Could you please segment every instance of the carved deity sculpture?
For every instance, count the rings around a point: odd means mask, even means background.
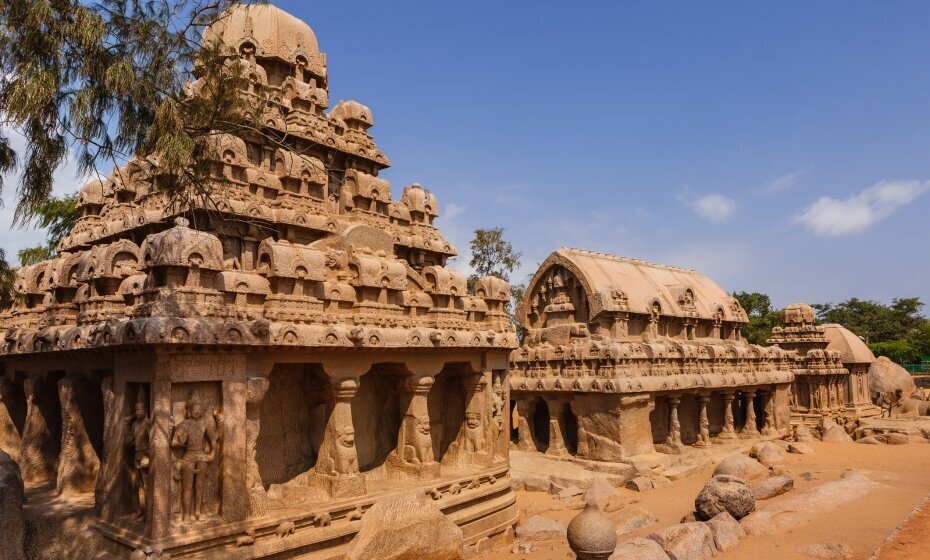
[[[146,508],[148,504],[150,454],[150,438],[152,422],[148,415],[144,397],[144,392],[140,389],[134,408],[134,414],[126,419],[127,429],[125,436],[125,444],[132,452],[132,462],[131,481],[132,487],[138,498],[138,509],[137,516],[139,520],[144,520],[146,516]]]
[[[485,440],[482,428],[482,416],[480,412],[476,411],[466,411],[465,425],[466,426],[463,450],[470,453],[476,453],[483,450],[485,446]]]
[[[174,428],[171,440],[171,447],[182,451],[177,463],[176,477],[180,476],[181,488],[181,501],[182,519],[187,522],[192,516],[198,521],[203,513],[206,470],[209,464],[215,460],[218,440],[217,422],[212,418],[205,418],[203,412],[203,403],[199,392],[195,390],[190,393],[186,408],[186,418]]]
[[[491,424],[493,436],[493,444],[495,455],[500,455],[507,450],[500,450],[500,435],[504,428],[504,413],[505,409],[504,392],[500,377],[498,374],[494,379],[492,391],[491,408]]]
[[[425,416],[412,416],[408,417],[408,421],[412,427],[409,431],[404,448],[403,460],[405,463],[417,465],[425,463],[430,463],[434,462],[432,450],[432,442],[429,417]]]

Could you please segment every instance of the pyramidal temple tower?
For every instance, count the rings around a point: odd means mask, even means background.
[[[414,183],[392,196],[391,185],[377,175],[390,164],[370,134],[372,110],[354,101],[329,104],[326,57],[307,24],[270,5],[238,6],[205,33],[205,40],[222,42],[248,72],[241,95],[268,97],[261,118],[266,133],[239,136],[216,134],[209,159],[197,163],[210,169],[202,202],[180,211],[162,190],[158,168],[141,157],[80,189],[81,217],[55,259],[18,270],[15,304],[2,314],[0,446],[19,462],[28,490],[53,484],[61,495],[86,499],[109,557],[120,558],[145,547],[170,553],[172,558],[332,558],[347,550],[372,504],[399,492],[415,492],[460,527],[467,556],[478,544],[507,538],[518,516],[508,473],[508,355],[518,344],[504,307],[511,294],[507,282],[490,277],[477,280],[470,294],[464,275],[444,266],[455,250],[433,224],[439,208],[436,195]],[[267,142],[268,132],[287,139],[284,145]],[[189,93],[196,96],[202,83],[192,82]]]

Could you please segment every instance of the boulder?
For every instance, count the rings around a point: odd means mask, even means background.
[[[698,517],[703,520],[708,520],[725,511],[729,512],[734,518],[739,519],[743,518],[755,509],[755,500],[752,490],[744,480],[735,476],[725,475],[716,475],[707,483],[695,499],[695,511]]]
[[[736,547],[741,539],[747,535],[739,523],[728,512],[722,512],[706,523],[713,535],[715,544],[719,551],[727,551]]]
[[[563,502],[568,501],[573,497],[578,496],[584,493],[582,489],[576,486],[571,486],[560,491],[556,494],[558,499]]]
[[[788,447],[788,452],[794,454],[814,454],[814,449],[810,446],[804,443],[798,442],[791,442]]]
[[[345,560],[363,560],[374,558],[381,560],[399,560],[413,558],[420,560],[459,560],[463,558],[463,535],[461,529],[438,509],[423,493],[407,493],[389,497],[376,502],[363,516],[361,528],[349,545]]]
[[[833,425],[827,428],[823,433],[822,439],[821,441],[825,443],[852,443],[853,441],[851,437],[847,433],[843,427],[834,423]]]
[[[667,478],[663,476],[638,476],[627,481],[626,488],[637,491],[643,492],[671,485],[671,481]]]
[[[713,557],[716,553],[716,547],[711,529],[704,523],[697,522],[673,525],[648,536],[659,544],[671,560],[703,560]]]
[[[584,502],[590,502],[601,503],[613,496],[619,493],[615,486],[604,477],[597,477],[592,482],[588,489],[584,493]]]
[[[780,464],[784,462],[786,453],[783,448],[771,442],[761,442],[754,445],[750,452],[750,456],[766,466],[770,467]]]
[[[609,560],[670,560],[668,555],[656,541],[649,539],[639,537],[619,544],[615,549],[614,553],[610,556]]]
[[[25,517],[23,509],[24,497],[24,486],[20,471],[17,465],[6,452],[0,451],[0,535],[4,535],[0,541],[0,560],[20,560],[24,558]]]
[[[856,440],[856,443],[871,445],[884,445],[884,441],[875,436],[867,436]]]
[[[619,536],[651,525],[658,521],[656,517],[649,511],[641,507],[633,505],[623,509],[613,518],[617,528],[616,531]]]
[[[868,373],[870,393],[893,393],[897,390],[901,390],[903,395],[909,395],[916,390],[916,386],[911,375],[905,369],[888,358],[884,356],[880,356],[871,365]]]
[[[794,428],[794,437],[796,442],[808,442],[815,441],[816,439],[809,427],[803,423]]]
[[[567,535],[567,525],[561,522],[537,515],[527,519],[525,523],[516,529],[516,537],[522,541],[535,541],[546,540],[565,539]]]
[[[890,432],[888,433],[882,434],[879,438],[884,440],[886,444],[891,445],[902,445],[910,443],[910,438],[906,434],[894,432]]]
[[[758,461],[752,458],[742,454],[736,453],[725,458],[716,468],[713,473],[714,476],[721,475],[725,475],[737,477],[746,480],[768,476],[768,469]]]
[[[755,500],[765,500],[785,493],[794,488],[794,481],[792,477],[785,475],[778,475],[762,480],[750,483],[750,487],[754,496]]]
[[[853,558],[853,552],[848,545],[835,543],[822,542],[810,545],[801,550],[801,553],[812,558],[827,560],[848,560]]]

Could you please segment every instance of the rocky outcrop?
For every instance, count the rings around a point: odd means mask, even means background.
[[[695,500],[695,512],[699,519],[708,520],[713,518],[725,511],[737,519],[743,518],[755,509],[755,498],[751,489],[744,480],[734,476],[726,475],[715,475],[703,488]]]
[[[747,535],[739,523],[728,512],[722,512],[706,523],[713,535],[716,548],[720,551],[727,551],[736,548],[740,540]]]
[[[791,476],[783,475],[776,475],[763,480],[756,481],[751,483],[750,487],[756,501],[765,500],[785,493],[794,488],[794,480]]]
[[[423,495],[410,493],[394,496],[377,502],[363,515],[361,529],[350,544],[345,560],[363,560],[374,558],[381,560],[399,560],[413,558],[420,560],[458,560],[463,558],[463,536],[460,528]]]
[[[900,390],[905,396],[910,394],[916,390],[916,386],[911,375],[905,369],[888,358],[884,356],[880,356],[870,366],[868,375],[869,381],[869,388],[872,393],[889,393],[894,394],[895,390]]]
[[[0,451],[0,536],[0,560],[21,560],[25,558],[24,552],[25,520],[23,509],[24,497],[24,487],[19,468],[6,452]]]
[[[725,458],[716,468],[713,473],[714,476],[721,475],[725,475],[737,477],[746,480],[750,480],[767,476],[769,472],[767,468],[757,460],[742,454],[737,453]]]
[[[618,544],[609,560],[670,560],[668,555],[657,541],[650,539],[638,537],[622,543]]]

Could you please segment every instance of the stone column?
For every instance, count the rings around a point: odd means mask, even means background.
[[[352,417],[352,400],[356,395],[360,385],[359,378],[352,376],[330,378],[329,383],[327,401],[328,414],[318,461],[310,483],[320,483],[332,498],[342,498],[362,495],[366,493],[365,477],[359,472],[357,452],[355,444],[355,432]],[[425,395],[429,390],[428,386],[424,395],[423,410],[425,410]],[[431,443],[429,449],[432,454]]]
[[[70,495],[88,493],[94,490],[100,466],[100,462],[88,436],[83,417],[79,409],[78,401],[84,388],[82,378],[69,376],[58,381],[58,393],[61,407],[62,425],[61,451],[59,461],[56,486],[59,494]]]
[[[103,394],[103,412],[104,416],[103,435],[103,455],[95,491],[95,508],[98,516],[107,521],[112,521],[120,512],[119,488],[121,468],[124,457],[124,430],[128,429],[124,418],[125,382],[116,387],[113,375],[103,378],[101,385],[101,390]]]
[[[437,478],[440,473],[440,466],[434,457],[427,399],[435,380],[434,375],[412,375],[405,378],[401,384],[401,410],[403,415],[398,440],[398,447],[395,451],[398,466],[404,472],[417,478],[428,479]]]
[[[15,424],[8,404],[12,399],[13,392],[16,388],[13,382],[6,377],[0,377],[0,449],[9,454],[12,460],[18,464],[20,463],[20,454],[22,446],[22,439],[20,433]]]
[[[256,458],[256,447],[258,435],[260,431],[260,419],[261,407],[269,386],[269,381],[267,377],[249,377],[246,404],[246,446],[247,468],[246,484],[249,494],[249,514],[252,518],[266,515],[266,503],[267,499]]]
[[[672,447],[681,447],[681,428],[679,419],[678,408],[681,400],[677,397],[669,397],[667,401],[669,409],[669,423],[666,444]]]
[[[465,391],[465,423],[459,446],[459,455],[457,459],[459,463],[489,465],[493,455],[493,447],[496,443],[495,439],[499,433],[493,418],[488,418],[489,407],[487,406],[486,391],[490,374],[477,373],[463,375],[463,383]]]
[[[733,404],[735,397],[735,393],[723,393],[722,397],[724,404],[724,422],[722,430],[718,437],[722,440],[734,440],[738,437],[736,432],[734,423]]]
[[[699,410],[699,424],[698,437],[695,446],[698,447],[705,447],[711,445],[707,407],[710,397],[705,395],[705,396],[698,396]]]
[[[526,452],[535,451],[536,448],[532,431],[530,415],[531,415],[530,403],[525,398],[517,401],[516,410],[518,417],[517,424],[518,438],[517,449]]]
[[[546,450],[546,455],[561,457],[570,455],[564,441],[564,429],[562,420],[564,412],[564,408],[567,404],[564,400],[557,398],[547,398],[547,404],[549,411],[549,444]]]
[[[50,419],[46,418],[47,410],[43,410],[43,401],[48,399],[46,381],[35,375],[30,375],[23,382],[27,406],[26,418],[22,436],[21,467],[23,482],[37,484],[55,481],[57,477],[58,458],[60,443],[51,432],[49,425]]]
[[[745,423],[740,435],[745,436],[758,436],[759,432],[756,423],[756,418],[754,406],[755,391],[748,391],[744,393],[745,403]]]
[[[150,452],[151,456],[149,473],[151,488],[151,499],[146,505],[146,536],[153,540],[160,540],[169,536],[172,514],[172,497],[174,468],[170,445],[172,429],[171,404],[171,386],[168,360],[161,356],[156,366],[155,377],[151,383],[152,417],[152,430],[150,438]]]
[[[776,395],[771,391],[767,391],[762,394],[765,401],[765,416],[762,434],[768,436],[776,435],[776,409],[774,401]]]

